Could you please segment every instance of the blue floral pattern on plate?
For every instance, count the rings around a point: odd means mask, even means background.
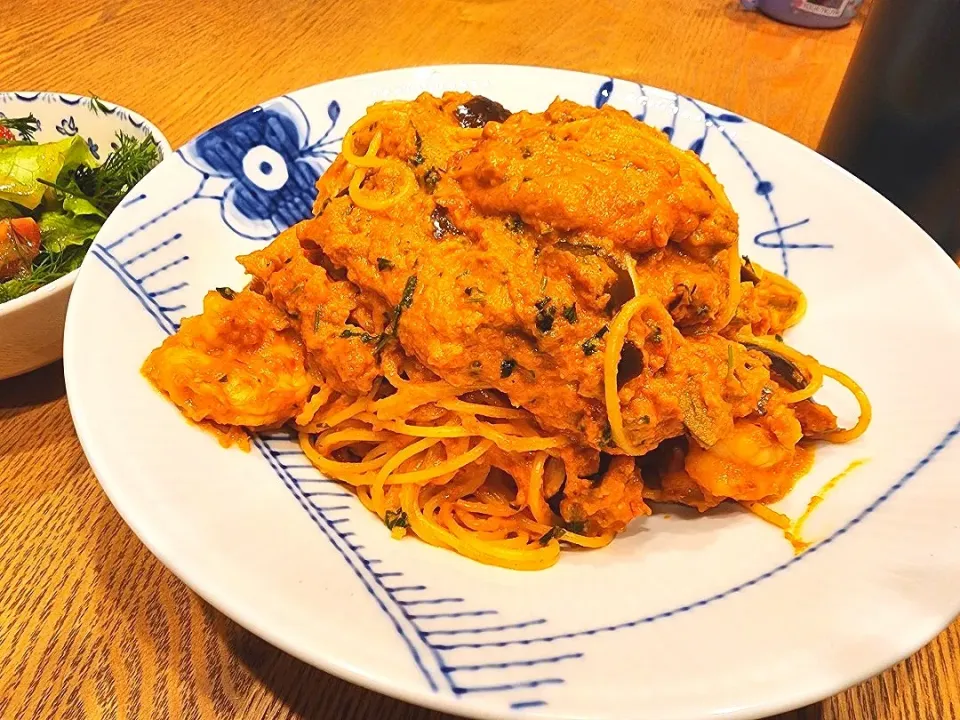
[[[187,162],[205,175],[230,181],[221,199],[221,212],[224,220],[235,233],[253,239],[267,239],[310,215],[316,193],[315,184],[324,168],[336,154],[327,147],[340,140],[328,138],[340,115],[340,106],[335,100],[326,109],[331,125],[315,143],[309,144],[310,126],[304,112],[294,101],[284,98],[277,102],[248,110],[211,129],[184,148],[182,155]]]

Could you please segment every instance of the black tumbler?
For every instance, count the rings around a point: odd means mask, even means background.
[[[883,194],[920,224],[954,259],[960,260],[960,0],[874,0],[820,143],[820,151]]]

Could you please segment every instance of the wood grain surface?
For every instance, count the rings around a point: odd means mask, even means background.
[[[815,146],[860,29],[859,23],[836,32],[790,28],[742,10],[732,0],[348,0],[93,1],[77,3],[0,0],[0,90],[53,90],[96,94],[139,111],[163,129],[175,147],[215,122],[264,99],[328,79],[392,67],[455,62],[495,62],[557,66],[630,78],[696,96],[759,120],[807,144]],[[43,718],[279,718],[439,720],[444,717],[350,685],[296,661],[238,627],[197,598],[144,548],[108,503],[85,460],[73,430],[64,393],[61,363],[0,384],[0,719]],[[817,705],[780,716],[779,720],[940,720],[960,718],[960,625],[956,624],[921,652],[880,676]]]

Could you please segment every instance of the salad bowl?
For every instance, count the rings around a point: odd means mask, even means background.
[[[39,145],[73,139],[75,148],[77,138],[86,146],[85,156],[95,163],[102,163],[109,155],[119,132],[139,141],[153,136],[161,158],[171,154],[171,147],[158,129],[139,115],[125,108],[90,97],[60,93],[40,92],[2,92],[0,96],[0,118],[24,118],[32,116],[36,121],[32,139]],[[67,305],[82,256],[71,257],[64,274],[22,295],[6,299],[0,295],[0,380],[22,374],[50,363],[62,356],[63,332]]]

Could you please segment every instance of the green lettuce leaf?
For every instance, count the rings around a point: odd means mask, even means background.
[[[84,140],[77,135],[58,142],[33,145],[0,146],[0,200],[12,201],[29,209],[34,209],[40,203],[47,188],[40,181],[55,182],[62,171],[74,168],[81,164],[95,166],[96,162]]]
[[[74,216],[68,213],[56,212],[46,212],[41,215],[39,223],[43,250],[49,254],[62,253],[68,246],[81,245],[94,238],[104,222],[99,217],[81,216]]]
[[[72,213],[76,216],[96,216],[105,219],[106,215],[102,212],[87,199],[76,195],[65,195],[63,203],[63,207],[65,211]]]

